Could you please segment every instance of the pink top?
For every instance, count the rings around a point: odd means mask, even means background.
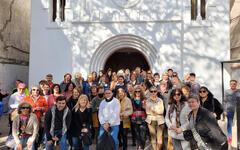
[[[66,91],[68,92],[64,92],[64,96],[65,96],[67,100],[68,102],[68,100],[72,95],[72,91]]]
[[[49,95],[47,101],[48,105],[48,109],[49,108],[55,105],[56,103],[56,99],[58,96],[54,96],[54,94],[50,94],[52,95]],[[64,95],[59,95],[59,96],[63,96]]]

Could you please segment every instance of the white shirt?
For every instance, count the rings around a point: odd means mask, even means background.
[[[104,123],[109,123],[111,127],[112,126],[120,125],[120,106],[121,108],[119,101],[115,98],[114,98],[109,102],[107,102],[105,98],[100,104],[98,117],[101,125],[106,124]]]
[[[16,92],[10,96],[8,104],[9,112],[8,110],[9,115],[13,110],[17,109],[19,104],[20,104],[22,99],[26,97],[26,94],[25,93],[23,94],[22,95],[17,92]]]

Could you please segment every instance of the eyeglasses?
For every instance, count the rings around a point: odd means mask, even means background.
[[[181,94],[179,93],[175,93],[174,96],[181,96]]]
[[[200,90],[199,93],[206,93],[208,91],[204,90]]]
[[[112,94],[110,93],[104,93],[107,94]]]
[[[39,89],[32,89],[32,91],[39,91]]]
[[[21,109],[30,109],[30,107],[21,107]]]
[[[151,91],[149,92],[151,93],[157,93],[157,91],[155,90]]]
[[[150,72],[146,73],[149,74],[153,74]]]
[[[135,91],[135,93],[140,93],[142,91]]]

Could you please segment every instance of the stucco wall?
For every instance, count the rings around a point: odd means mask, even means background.
[[[28,83],[28,76],[29,54],[30,32],[30,16],[31,0],[1,0],[0,3],[0,71],[2,83],[1,88],[7,90],[9,90],[15,86],[15,82],[14,80],[18,79],[22,80],[26,83]]]
[[[207,22],[193,25],[190,19],[190,2],[186,0],[179,1],[165,0],[140,0],[138,4],[130,9],[124,9],[118,6],[113,3],[120,0],[104,0],[100,2],[96,0],[83,1],[71,0],[66,10],[66,22],[49,22],[49,5],[47,0],[32,1],[31,27],[30,86],[40,80],[48,73],[53,73],[55,82],[62,82],[64,73],[74,73],[79,70],[85,77],[90,70],[92,56],[103,42],[115,36],[124,34],[135,35],[147,40],[156,50],[156,57],[154,65],[150,66],[152,70],[161,73],[170,67],[177,71],[182,78],[189,72],[196,72],[198,82],[209,87],[209,89],[215,93],[216,97],[221,97],[221,74],[220,61],[226,60],[230,60],[229,13],[229,0],[224,0],[220,1],[214,0],[209,1],[207,16]],[[43,71],[38,69],[44,66]],[[229,74],[228,69],[225,74]]]

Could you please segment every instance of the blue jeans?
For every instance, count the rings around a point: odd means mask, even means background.
[[[227,117],[228,121],[227,125],[228,137],[231,138],[232,138],[232,126],[233,122],[234,112],[227,112]]]
[[[23,146],[25,142],[26,143],[27,143],[29,138],[31,137],[30,135],[30,137],[22,138],[20,140],[20,144]],[[34,141],[32,147],[26,149],[29,150],[35,150],[34,147]],[[17,144],[14,149],[15,150],[17,149]],[[23,149],[24,147],[21,148]]]
[[[82,141],[80,141],[78,137],[72,137],[72,141],[74,150],[80,150],[80,147],[82,147]],[[89,146],[85,146],[84,145],[83,150],[89,150]]]
[[[67,148],[67,143],[66,136],[66,132],[61,138],[59,142],[60,146],[60,150],[66,150]],[[54,145],[50,145],[50,147],[47,143],[47,138],[45,138],[46,148],[46,150],[53,150],[54,149]]]
[[[0,117],[1,117],[4,111],[4,104],[1,100],[0,102]]]
[[[111,132],[111,136],[112,136],[115,142],[116,150],[118,150],[118,147],[119,143],[118,138],[119,126],[117,125],[115,126],[111,126],[112,130]],[[100,130],[98,138],[99,140],[102,134],[103,134],[105,130],[104,129],[102,125],[100,128]]]

